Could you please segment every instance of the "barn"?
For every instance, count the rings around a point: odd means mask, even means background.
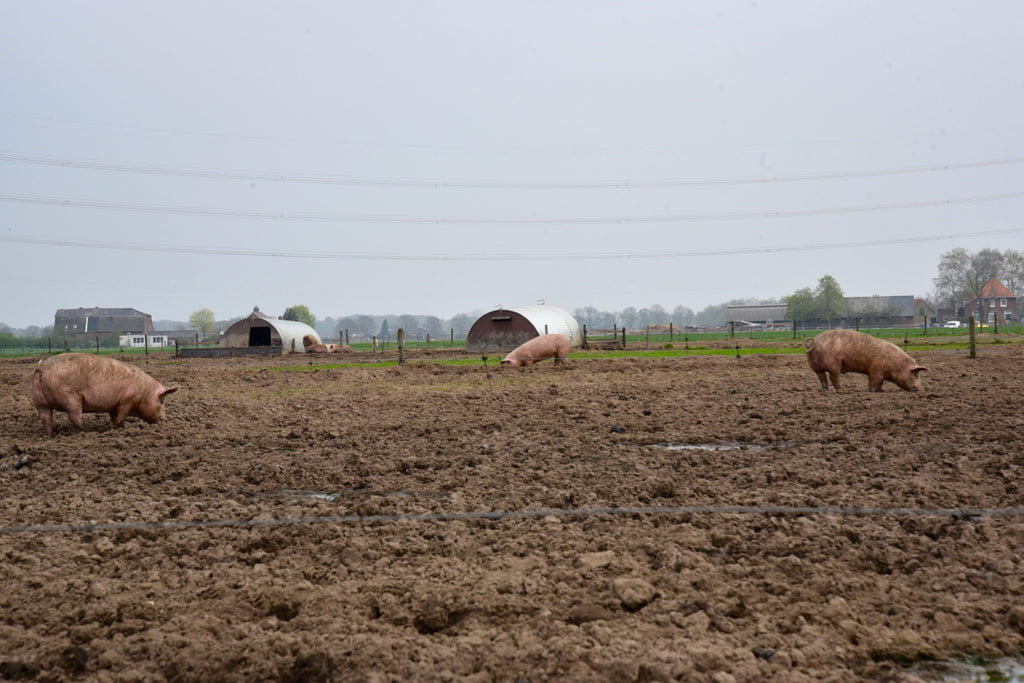
[[[279,350],[279,353],[305,353],[303,341],[304,337],[311,335],[317,344],[322,342],[313,328],[302,322],[279,319],[266,315],[254,307],[253,312],[248,316],[232,324],[223,334],[219,342],[219,347],[235,349],[242,348]]]
[[[567,311],[559,307],[542,303],[532,306],[505,308],[500,308],[484,314],[473,324],[468,333],[465,347],[467,351],[475,352],[496,351],[510,351],[530,339],[545,334],[561,334],[569,338],[574,348],[582,345],[582,330],[576,319]]]
[[[57,309],[54,318],[54,332],[58,334],[93,334],[118,333],[153,333],[153,325],[151,316],[133,308],[104,308],[98,307],[97,308]]]

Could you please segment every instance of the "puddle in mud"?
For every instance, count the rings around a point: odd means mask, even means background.
[[[670,443],[651,444],[651,447],[658,448],[663,448],[669,450],[685,450],[708,451],[738,450],[761,451],[766,450],[766,447],[754,444],[744,444],[737,442],[724,442],[720,443],[694,444]]]
[[[978,662],[942,662],[922,663],[905,670],[908,673],[921,678],[926,681],[940,681],[944,683],[977,683],[988,682],[1011,683],[1024,683],[1024,662],[1010,659],[999,659],[1001,660]]]
[[[312,490],[300,490],[286,489],[278,492],[275,497],[282,498],[289,502],[316,501],[325,501],[332,502],[336,500],[339,494]]]
[[[358,490],[350,487],[338,492],[330,492],[313,490],[287,489],[256,494],[259,498],[283,500],[290,503],[313,502],[321,501],[334,502],[343,497],[355,494]],[[386,497],[412,498],[413,492],[401,490],[376,494]]]

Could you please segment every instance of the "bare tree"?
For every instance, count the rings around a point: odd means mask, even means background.
[[[190,315],[189,320],[191,328],[200,334],[205,342],[209,333],[214,330],[216,323],[216,318],[214,312],[206,307],[195,311]]]

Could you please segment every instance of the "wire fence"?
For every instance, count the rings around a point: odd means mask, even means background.
[[[739,514],[792,515],[886,516],[947,517],[957,520],[969,520],[976,521],[989,516],[1024,516],[1024,508],[912,508],[801,506],[645,506],[641,507],[617,507],[464,512],[408,513],[365,515],[318,516],[310,517],[236,520],[181,520],[68,524],[46,524],[0,527],[0,535],[61,532],[80,533],[115,531],[174,530],[234,527],[245,528],[329,524],[356,525],[395,522],[441,522],[475,520],[499,521],[509,519],[523,519],[553,517],[575,518],[605,515],[645,515]]]

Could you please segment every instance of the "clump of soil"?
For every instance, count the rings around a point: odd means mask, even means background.
[[[106,415],[88,415],[81,434],[59,413],[57,436],[47,438],[27,396],[33,361],[0,360],[0,527],[0,677],[35,680],[208,680],[727,681],[912,680],[967,658],[1021,657],[1024,646],[1024,519],[993,511],[1024,510],[1024,416],[1021,411],[1023,349],[1008,344],[970,360],[965,352],[931,351],[913,354],[927,368],[922,393],[868,392],[865,376],[846,375],[843,392],[823,392],[802,356],[687,357],[666,359],[571,359],[565,367],[452,366],[414,360],[400,368],[367,364],[323,369],[292,358],[219,361],[155,358],[144,368],[164,385],[182,387],[167,403],[167,420],[155,426],[134,419],[115,430]]]

